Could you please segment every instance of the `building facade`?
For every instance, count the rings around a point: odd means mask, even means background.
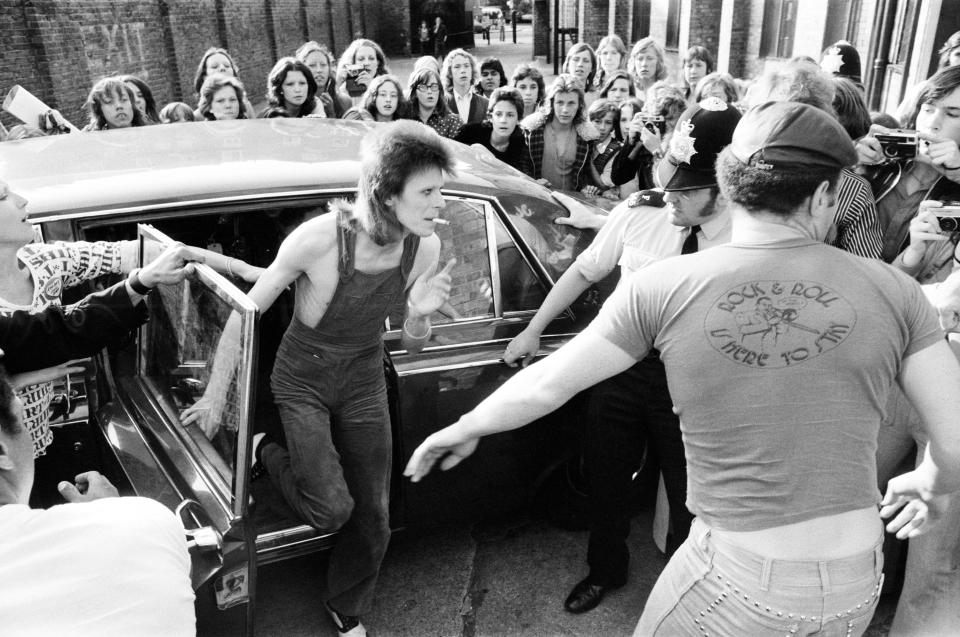
[[[534,55],[545,56],[550,63],[575,41],[583,40],[595,46],[606,33],[618,33],[628,44],[649,35],[665,45],[673,77],[677,77],[680,57],[691,44],[703,45],[716,56],[718,69],[742,78],[755,78],[768,67],[795,56],[809,56],[817,60],[828,46],[840,40],[848,40],[861,54],[862,75],[871,109],[894,112],[908,87],[928,77],[936,68],[939,48],[951,33],[960,30],[960,2],[947,0],[734,0],[534,0],[535,39]]]
[[[78,127],[86,123],[83,105],[90,88],[99,78],[116,74],[135,74],[148,83],[159,106],[175,99],[195,105],[193,79],[201,54],[211,46],[226,48],[236,60],[250,100],[256,105],[264,99],[267,75],[277,59],[291,54],[306,40],[320,41],[339,55],[355,37],[371,37],[390,53],[401,53],[408,44],[411,7],[407,3],[372,0],[11,0],[0,2],[0,42],[4,42],[0,65],[0,92],[18,83],[49,105],[59,109]],[[7,124],[19,123],[4,113],[3,121]]]

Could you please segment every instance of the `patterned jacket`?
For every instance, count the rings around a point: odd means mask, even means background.
[[[533,167],[533,179],[542,179],[542,173],[544,146],[544,129],[549,120],[548,116],[539,111],[521,120],[520,127],[526,138],[531,163]],[[592,144],[600,136],[591,122],[585,120],[575,126],[577,142],[574,165],[576,189],[578,191],[590,182],[590,172],[587,164]]]
[[[61,305],[61,297],[63,290],[107,273],[118,273],[131,269],[135,262],[138,244],[133,241],[111,243],[107,242],[31,243],[21,248],[17,254],[19,260],[31,275],[34,285],[34,296],[29,306],[18,306],[5,301],[0,302],[0,315],[9,315],[18,309],[42,310],[52,305]],[[23,424],[33,439],[35,456],[42,455],[53,437],[49,429],[48,412],[53,394],[53,382],[47,382],[26,386],[17,392],[23,407]],[[121,268],[124,263],[131,267]]]

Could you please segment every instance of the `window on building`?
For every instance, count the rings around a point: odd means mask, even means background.
[[[667,49],[677,50],[679,47],[680,21],[680,0],[669,0],[667,17],[666,38],[665,45]]]
[[[796,16],[798,0],[765,0],[760,52],[761,57],[771,57],[788,58],[792,56],[796,26]]]

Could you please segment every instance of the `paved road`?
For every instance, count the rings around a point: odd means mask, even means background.
[[[630,539],[631,561],[628,585],[610,595],[594,612],[574,616],[562,610],[562,602],[569,590],[585,573],[586,532],[561,530],[537,517],[519,513],[502,521],[455,525],[418,533],[400,532],[393,537],[381,572],[372,613],[364,620],[373,637],[483,637],[490,636],[533,637],[556,636],[611,637],[631,635],[650,589],[666,562],[651,540],[652,511],[641,512],[634,520]],[[323,612],[325,556],[317,555],[268,566],[260,570],[257,635],[261,637],[336,637],[336,632]],[[885,596],[867,637],[886,636],[896,599]],[[233,629],[205,626],[199,632],[201,637],[233,637]]]

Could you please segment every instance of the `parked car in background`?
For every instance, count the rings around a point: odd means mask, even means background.
[[[502,9],[498,6],[485,6],[481,8],[481,14],[485,20],[489,22],[494,20],[498,20],[502,18],[503,14]]]
[[[257,566],[328,548],[337,538],[299,523],[267,480],[249,481],[251,435],[278,420],[268,386],[276,348],[292,313],[289,290],[264,314],[243,294],[248,285],[198,265],[196,275],[177,287],[161,288],[147,296],[152,318],[126,346],[100,353],[85,375],[72,377],[60,390],[70,397],[69,406],[54,423],[53,453],[66,477],[87,469],[100,469],[125,493],[155,498],[180,515],[192,539],[193,574],[201,621],[233,621],[252,631]],[[500,358],[506,343],[528,324],[550,287],[592,239],[591,234],[552,222],[568,212],[540,185],[482,152],[448,141],[455,153],[457,174],[444,187],[448,225],[436,228],[442,242],[441,263],[455,256],[450,316],[435,314],[432,338],[422,351],[412,355],[401,348],[402,302],[386,322],[384,367],[390,394],[394,449],[391,523],[394,529],[410,529],[501,512],[526,505],[578,450],[577,400],[534,425],[485,439],[475,455],[446,476],[413,484],[399,476],[409,454],[430,433],[456,420],[514,373]],[[29,199],[28,212],[46,241],[139,239],[142,258],[154,255],[172,240],[220,251],[264,267],[271,262],[282,239],[303,220],[326,213],[330,201],[356,197],[359,141],[374,124],[341,120],[280,118],[179,124],[42,138],[0,144],[0,172],[13,189]],[[179,414],[204,393],[223,325],[232,312],[240,314],[243,338],[220,432],[209,441],[197,427],[181,425]],[[551,324],[540,344],[544,355],[564,344],[595,314],[602,294],[593,288]],[[236,609],[220,614],[206,612],[215,607]]]

